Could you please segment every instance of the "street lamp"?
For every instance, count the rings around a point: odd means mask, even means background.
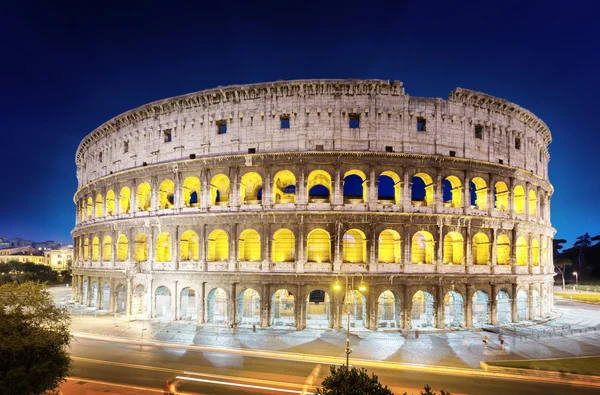
[[[349,277],[350,279],[350,287],[352,291],[354,288],[354,277],[358,275],[362,278],[358,287],[358,290],[362,292],[366,291],[366,286],[363,281],[363,277],[361,273],[354,274],[340,274],[345,277],[345,300],[347,319],[347,333],[345,353],[346,353],[346,366],[349,370],[349,356],[352,351],[350,347],[350,320],[349,291]],[[338,291],[342,288],[338,278],[332,288],[336,291]]]
[[[578,286],[578,274],[577,272],[573,272],[573,276],[574,274],[576,278],[576,286]]]

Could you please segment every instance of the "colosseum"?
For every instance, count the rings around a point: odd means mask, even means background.
[[[458,87],[445,99],[408,96],[400,81],[368,80],[301,80],[222,87],[153,102],[110,119],[83,139],[76,153],[78,189],[74,197],[77,221],[72,234],[76,248],[73,272],[73,299],[86,306],[126,315],[130,320],[186,320],[202,325],[227,325],[290,328],[341,328],[348,324],[355,329],[463,328],[532,320],[549,315],[553,306],[552,228],[549,205],[553,189],[548,178],[550,131],[543,121],[527,110],[506,100]]]

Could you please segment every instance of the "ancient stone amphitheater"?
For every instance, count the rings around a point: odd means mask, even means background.
[[[531,320],[549,315],[553,304],[552,236],[549,203],[553,189],[548,179],[550,131],[543,121],[527,110],[505,100],[458,87],[445,99],[408,96],[400,81],[364,80],[304,80],[221,87],[150,103],[109,120],[83,139],[76,153],[78,188],[74,198],[77,208],[73,278],[74,299],[85,305],[128,315],[131,319],[191,320],[200,324],[247,325],[302,328],[350,326],[355,329],[377,329],[465,327]]]

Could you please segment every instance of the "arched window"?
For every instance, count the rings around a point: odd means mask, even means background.
[[[383,263],[400,263],[401,259],[401,245],[400,236],[398,232],[390,229],[386,229],[380,233],[378,241],[378,262]]]
[[[240,197],[242,204],[259,204],[261,203],[259,195],[262,191],[262,178],[258,173],[254,172],[248,172],[242,176],[240,186]]]
[[[137,207],[139,211],[150,211],[151,207],[151,188],[149,183],[143,182],[138,186],[137,191],[136,197]]]
[[[434,241],[433,237],[430,232],[424,231],[419,231],[413,235],[412,242],[412,264],[432,264],[434,257]]]
[[[104,236],[103,240],[102,251],[102,261],[106,262],[111,261],[112,257],[112,238],[109,236]]]
[[[171,262],[171,256],[172,240],[170,234],[166,232],[162,232],[157,236],[156,243],[156,262]]]
[[[280,229],[273,234],[272,252],[272,262],[293,262],[295,259],[295,238],[293,233],[288,229]]]
[[[539,266],[540,262],[540,248],[538,239],[534,238],[532,241],[531,245],[532,261],[532,265],[537,266]]]
[[[471,205],[480,210],[487,210],[487,197],[488,189],[486,181],[480,177],[476,177],[471,180],[470,186],[471,188]]]
[[[314,229],[308,234],[307,239],[307,261],[320,263],[321,262],[331,262],[330,253],[331,245],[330,236],[328,232],[322,229]]]
[[[506,183],[500,181],[495,183],[495,207],[497,210],[506,212],[509,208],[509,191]]]
[[[497,253],[497,265],[508,265],[510,261],[510,241],[507,235],[503,234],[499,234],[497,237],[497,245],[496,249]]]
[[[443,183],[443,202],[445,207],[449,207],[458,208],[462,207],[462,186],[461,182],[459,178],[455,176],[447,176]]]
[[[164,179],[159,186],[159,192],[158,201],[159,209],[168,209],[173,208],[174,204],[174,197],[175,187],[174,182],[169,179]]]
[[[240,234],[239,245],[239,259],[242,261],[261,261],[261,246],[259,233],[252,229],[246,229]]]
[[[227,176],[223,174],[217,174],[212,178],[210,187],[211,201],[211,206],[225,206],[229,205],[230,186],[230,182]]]
[[[443,264],[459,265],[463,264],[463,254],[464,246],[463,237],[460,233],[456,232],[450,232],[444,237],[443,250]]]
[[[200,182],[198,178],[193,176],[185,178],[182,189],[182,193],[183,203],[185,207],[198,207],[200,204]]]
[[[85,207],[85,202],[81,200],[79,205],[80,211],[81,221],[85,221],[86,212]]]
[[[191,230],[187,230],[182,234],[180,242],[180,261],[199,261],[199,243],[197,234]]]
[[[489,254],[490,246],[489,239],[487,235],[481,232],[475,234],[472,241],[472,247],[473,251],[472,256],[473,264],[478,265],[485,265],[489,264]]]
[[[433,182],[432,177],[425,173],[417,173],[412,179],[412,188],[411,199],[413,206],[423,206],[432,207],[433,203]]]
[[[89,239],[87,238],[85,238],[83,248],[83,256],[84,260],[88,260],[89,258]]]
[[[219,261],[227,261],[229,258],[229,242],[227,233],[222,230],[218,229],[211,232],[208,237],[208,261],[212,262]]]
[[[123,187],[120,192],[119,195],[119,213],[123,214],[125,213],[129,213],[130,211],[130,202],[131,192],[129,188],[127,187]]]
[[[344,202],[352,204],[361,203],[365,203],[367,200],[367,189],[365,184],[366,178],[365,174],[359,170],[351,170],[344,173],[343,184],[343,190]]]
[[[525,192],[523,186],[519,185],[517,185],[514,189],[514,212],[517,214],[524,214],[525,212]]]
[[[100,249],[99,243],[99,239],[98,237],[94,237],[92,243],[92,260],[94,261],[98,261],[99,259],[99,247]]]
[[[308,179],[307,189],[308,193],[308,201],[312,203],[323,203],[330,202],[330,197],[332,188],[331,183],[331,179],[330,175],[326,172],[322,170],[314,170],[309,174]]]
[[[107,215],[111,216],[115,214],[115,195],[113,190],[108,190],[106,196],[106,215]]]
[[[342,248],[343,256],[343,263],[366,263],[366,239],[365,234],[361,231],[357,229],[349,229],[343,236]]]
[[[536,193],[534,190],[530,190],[529,193],[529,215],[533,217],[536,216],[537,212],[537,200]]]
[[[144,233],[140,233],[135,236],[134,243],[134,260],[137,262],[144,262],[148,260],[148,251],[147,238]]]
[[[517,265],[522,266],[526,266],[528,262],[527,256],[528,250],[528,244],[526,239],[522,236],[518,237],[516,245]]]
[[[126,236],[122,234],[123,235],[119,235],[117,242],[117,247],[116,260],[120,262],[125,262],[128,258],[128,240]]]
[[[389,171],[385,171],[379,176],[378,183],[378,203],[383,204],[400,204],[400,198],[401,194],[400,189],[401,185],[400,178],[396,173]]]
[[[93,202],[92,197],[88,197],[87,202],[87,218],[90,219],[92,218],[92,214],[93,208],[92,210],[93,204]]]
[[[273,193],[274,203],[279,204],[292,203],[296,203],[296,177],[290,170],[284,170],[280,171],[275,175],[273,185]]]
[[[95,209],[96,207],[95,213],[95,217],[97,218],[101,218],[103,215],[103,208],[102,210],[103,205],[103,201],[101,193],[96,195],[95,204]]]

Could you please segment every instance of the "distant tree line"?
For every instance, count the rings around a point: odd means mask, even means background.
[[[565,249],[563,245],[568,241],[564,239],[556,239],[553,241],[554,265],[557,271],[561,275],[564,287],[565,279],[571,279],[573,272],[577,272],[580,279],[591,281],[596,280],[600,280],[600,235],[591,237],[588,232],[578,237],[572,247]]]
[[[29,281],[44,283],[49,283],[70,282],[71,276],[71,269],[60,272],[54,271],[46,265],[29,262],[24,263],[16,261],[10,261],[5,263],[0,263],[0,284],[3,284],[11,282],[18,283],[23,283]]]

